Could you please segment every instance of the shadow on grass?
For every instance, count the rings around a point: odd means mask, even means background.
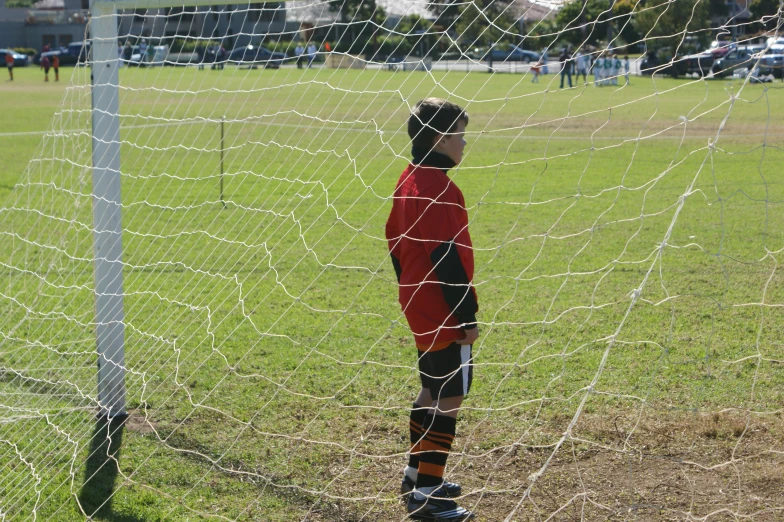
[[[141,522],[141,519],[131,515],[115,513],[112,506],[115,484],[119,471],[119,465],[120,451],[126,418],[110,420],[103,418],[97,420],[93,433],[86,465],[84,483],[79,494],[79,501],[84,512],[94,520],[104,520],[114,522]]]

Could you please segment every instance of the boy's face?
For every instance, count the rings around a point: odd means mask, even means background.
[[[434,150],[448,156],[456,165],[460,164],[462,157],[464,148],[466,144],[464,137],[466,125],[463,120],[457,122],[457,127],[453,133],[441,135],[435,145]]]

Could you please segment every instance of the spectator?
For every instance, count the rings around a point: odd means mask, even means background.
[[[5,56],[5,60],[9,75],[9,81],[14,81],[13,72],[14,60],[13,55],[9,52],[7,52]]]
[[[612,78],[613,59],[611,53],[607,53],[603,61],[602,77],[603,77],[602,83],[605,85],[609,85],[612,81],[611,76]]]
[[[55,76],[55,81],[59,83],[59,58],[56,54],[52,56],[52,66],[54,70]]]
[[[576,70],[575,83],[582,74],[584,83],[587,83],[587,74],[589,66],[589,57],[580,51],[578,51],[575,56],[575,62]]]
[[[624,55],[624,68],[625,84],[628,85],[630,84],[630,63],[628,55]]]
[[[548,51],[549,50],[545,49],[542,55],[541,59],[542,63],[542,67],[541,74],[545,75],[549,74],[549,66],[548,64],[549,60]]]
[[[140,57],[139,62],[139,66],[143,63],[145,59],[148,46],[146,40],[142,39],[141,43],[139,45]]]
[[[296,62],[297,68],[301,69],[302,68],[304,49],[303,47],[299,42],[296,47],[294,53],[296,58]]]
[[[541,60],[535,63],[535,64],[531,66],[531,71],[533,75],[532,82],[533,83],[539,83],[539,79],[541,68]]]
[[[123,60],[126,64],[130,63],[132,55],[132,48],[130,44],[130,42],[126,41],[125,45],[123,48]]]
[[[312,43],[310,43],[307,48],[307,52],[308,66],[309,68],[312,67],[312,64],[316,57],[316,51],[317,53],[316,46]]]
[[[618,77],[620,73],[622,65],[621,61],[616,54],[612,54],[612,76],[611,85],[618,85]]]
[[[154,60],[155,56],[155,46],[151,44],[147,46],[147,63],[152,64]],[[144,56],[141,58],[144,59]]]
[[[559,61],[561,64],[561,77],[560,88],[564,88],[564,82],[565,78],[568,78],[568,85],[571,89],[572,85],[572,70],[573,66],[571,54],[569,52],[565,47],[561,53],[559,57]]]
[[[48,56],[45,56],[41,59],[40,64],[43,69],[44,69],[45,75],[45,82],[49,81],[48,75],[50,67],[50,60]]]
[[[592,65],[594,80],[594,86],[596,87],[601,86],[601,71],[603,60],[600,54],[594,57],[593,56],[593,61]]]
[[[122,59],[123,55],[123,46],[118,43],[117,51],[118,61],[118,68],[122,67],[123,63]]]
[[[221,45],[218,50],[217,56],[218,62],[218,67],[221,71],[222,70],[224,69],[225,61],[226,61],[227,53],[226,49]]]

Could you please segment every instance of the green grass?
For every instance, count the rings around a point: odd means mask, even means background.
[[[406,448],[406,412],[416,390],[415,347],[400,311],[383,233],[391,192],[408,155],[404,124],[409,105],[426,96],[448,96],[466,106],[470,116],[467,157],[453,177],[467,198],[474,244],[482,337],[476,348],[476,381],[458,428],[453,473],[474,493],[486,488],[487,497],[469,496],[487,520],[504,520],[524,494],[528,475],[538,470],[581,406],[579,420],[518,517],[547,516],[583,489],[590,473],[658,470],[659,454],[701,465],[729,462],[727,448],[775,450],[783,381],[781,370],[782,275],[777,266],[782,246],[782,86],[634,78],[630,87],[558,90],[553,75],[535,86],[522,76],[338,70],[218,71],[165,68],[121,71],[122,181],[127,384],[131,420],[112,442],[119,466],[105,459],[104,426],[96,425],[90,150],[88,71],[67,69],[60,84],[44,84],[38,69],[16,69],[17,81],[3,84],[0,259],[3,272],[0,395],[0,509],[11,519],[78,520],[84,512],[100,520],[246,519],[266,520],[398,520],[404,517],[395,495]],[[599,504],[626,506],[648,502],[656,485],[628,478],[632,493],[610,486],[591,493]],[[772,439],[755,439],[734,428],[690,429],[706,415],[738,410],[749,428],[765,422]],[[691,505],[669,496],[653,503],[677,514],[713,509],[708,499]],[[220,119],[225,117],[224,208],[219,200]],[[621,456],[618,470],[582,457],[583,451]],[[665,417],[676,427],[667,443],[655,433]]]

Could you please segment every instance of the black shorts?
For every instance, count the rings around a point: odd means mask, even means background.
[[[429,390],[433,399],[457,397],[467,395],[471,386],[473,375],[472,346],[453,343],[447,347],[437,351],[419,352],[419,359],[418,363],[422,387]]]

